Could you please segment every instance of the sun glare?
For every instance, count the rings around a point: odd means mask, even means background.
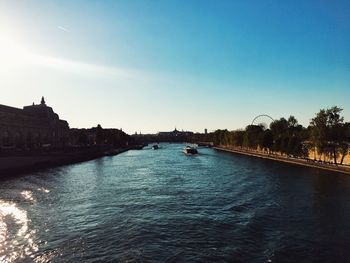
[[[28,51],[22,45],[21,47],[20,41],[16,40],[14,37],[9,34],[3,33],[1,33],[0,38],[0,68],[3,69],[7,69],[14,66],[19,66],[25,64],[28,60],[30,56]]]
[[[10,34],[0,31],[0,71],[7,72],[15,67],[25,66],[27,65],[44,67],[74,73],[85,74],[92,75],[90,74],[98,75],[119,77],[126,78],[132,77],[129,71],[118,68],[105,66],[91,63],[87,63],[51,56],[45,56],[35,52],[23,44],[24,42]]]

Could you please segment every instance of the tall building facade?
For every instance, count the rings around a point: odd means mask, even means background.
[[[46,105],[44,98],[42,98],[41,103],[23,107],[23,109],[16,108],[0,104],[0,147],[3,148],[34,149],[44,147],[63,147],[68,143],[69,129],[68,121],[60,120],[58,114],[55,113],[52,108]]]

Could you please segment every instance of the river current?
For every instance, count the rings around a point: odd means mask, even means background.
[[[142,150],[132,150],[119,155],[0,180],[0,262],[350,262],[350,176],[268,160],[221,152],[207,148],[200,148],[198,156],[187,156],[181,152],[184,144],[161,144],[159,150],[153,150],[149,147]]]

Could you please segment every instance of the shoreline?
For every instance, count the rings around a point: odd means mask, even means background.
[[[14,176],[21,175],[42,170],[89,161],[104,157],[117,155],[127,151],[135,149],[135,150],[140,149],[139,145],[134,147],[121,148],[111,149],[101,149],[90,151],[92,150],[86,151],[82,150],[77,152],[69,153],[65,152],[57,153],[37,154],[33,155],[20,155],[0,157],[0,179],[7,178]]]
[[[286,163],[299,165],[314,168],[336,172],[344,174],[350,175],[350,166],[348,169],[348,167],[331,164],[317,163],[312,161],[308,161],[305,159],[301,159],[290,157],[286,157],[273,155],[273,156],[268,154],[262,153],[251,152],[247,150],[234,149],[230,148],[220,147],[212,147],[216,150],[222,151],[239,154],[249,156],[255,157],[272,160]]]

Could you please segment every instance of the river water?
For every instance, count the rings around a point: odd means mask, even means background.
[[[103,158],[83,163],[56,168],[0,181],[0,262],[176,262],[349,262],[350,258],[350,180],[349,176],[267,160],[221,152],[206,148],[199,148],[199,156],[186,156],[181,151],[183,144],[161,144],[159,150],[146,149],[138,151],[130,151],[116,156]]]

